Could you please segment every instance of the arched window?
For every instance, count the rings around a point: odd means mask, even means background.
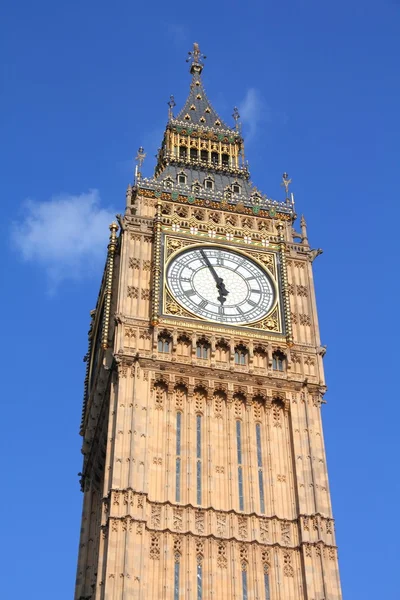
[[[168,333],[163,333],[159,335],[158,340],[158,351],[162,353],[169,353],[171,350],[172,344],[172,340]]]
[[[229,166],[229,155],[227,154],[222,154],[222,165],[225,166]]]
[[[240,344],[239,345],[235,347],[235,364],[240,365],[246,365],[248,361],[248,351],[247,349],[244,345]]]
[[[201,152],[201,161],[204,162],[208,162],[208,150],[202,149]]]
[[[207,178],[206,180],[205,178],[204,184],[206,189],[211,189],[211,191],[214,187],[214,182],[211,178]]]
[[[220,339],[216,344],[216,360],[219,364],[219,362],[223,363],[227,363],[229,358],[229,345],[224,341],[226,340]]]
[[[216,152],[212,152],[211,155],[211,162],[214,164],[218,164],[219,160],[218,153]]]
[[[272,362],[273,370],[278,371],[285,371],[286,367],[286,358],[284,354],[280,351],[278,350],[273,353],[272,358]]]
[[[184,158],[184,160],[187,156],[187,148],[184,146],[180,146],[179,150],[179,154],[180,158]]]
[[[232,189],[233,193],[240,193],[241,189],[240,185],[238,183],[234,183],[233,185],[232,183]]]
[[[208,359],[210,355],[210,345],[208,341],[204,339],[202,339],[197,342],[196,350],[196,354],[197,358],[202,359]]]
[[[197,160],[198,156],[198,150],[195,148],[190,148],[190,158],[193,159]]]

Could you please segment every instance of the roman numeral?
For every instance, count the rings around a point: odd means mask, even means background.
[[[207,306],[208,302],[207,300],[203,300],[199,303],[198,307],[202,309],[203,309]]]
[[[249,299],[248,302],[251,306],[255,307],[259,305],[255,302]]]
[[[250,289],[250,292],[253,293],[261,294],[261,290],[257,289]]]
[[[184,290],[184,295],[188,297],[192,296],[196,294],[195,290],[186,290],[185,292]]]

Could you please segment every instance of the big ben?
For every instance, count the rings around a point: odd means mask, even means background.
[[[143,148],[139,149],[134,183],[127,188],[125,213],[111,224],[106,263],[95,310],[91,314],[81,433],[84,459],[80,482],[84,495],[75,600],[341,600],[341,591],[321,419],[325,379],[311,264],[319,252],[309,246],[305,218],[298,224],[288,174],[283,175],[284,202],[275,201],[251,184],[237,108],[232,126],[227,125],[209,102],[202,82],[203,57],[196,43],[189,55],[191,81],[187,101],[178,113],[173,96],[169,103],[169,115],[153,178],[142,177]]]

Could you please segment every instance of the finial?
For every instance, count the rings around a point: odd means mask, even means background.
[[[232,116],[235,122],[235,127],[236,131],[240,132],[240,122],[239,124],[240,115],[237,107],[235,106],[233,110],[233,112]]]
[[[171,94],[169,102],[167,103],[169,107],[169,120],[173,119],[173,109],[176,105],[173,94],[172,96]]]
[[[284,172],[282,176],[282,181],[281,186],[283,186],[285,188],[286,198],[288,198],[289,188],[290,184],[292,181],[286,172]]]
[[[302,241],[303,243],[308,244],[307,227],[306,221],[303,214],[302,216],[301,214],[300,225],[301,225]]]
[[[203,62],[207,57],[200,51],[198,43],[193,43],[193,50],[188,52],[189,56],[185,61],[191,63],[190,72],[192,74],[201,74],[204,65]]]
[[[141,168],[143,163],[146,156],[146,152],[145,154],[144,149],[141,145],[139,148],[136,156],[135,159],[137,163],[135,171],[135,181],[141,178]]]

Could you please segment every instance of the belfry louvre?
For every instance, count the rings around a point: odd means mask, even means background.
[[[202,81],[204,58],[196,43],[189,55],[191,80],[188,99],[176,115],[174,97],[170,98],[168,119],[153,178],[142,177],[143,148],[139,148],[134,183],[127,188],[125,213],[111,224],[106,264],[96,306],[91,317],[81,432],[84,458],[80,484],[84,493],[75,600],[340,600],[341,593],[320,408],[326,388],[311,263],[321,251],[310,248],[304,216],[296,231],[296,217],[289,176],[283,175],[284,202],[272,200],[252,184],[245,158],[239,111],[233,110],[233,127],[227,125],[209,102]]]

